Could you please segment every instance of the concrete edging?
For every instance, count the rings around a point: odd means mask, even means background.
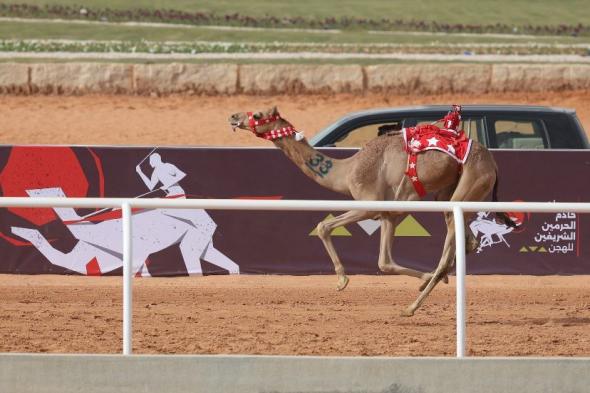
[[[30,354],[1,354],[0,359],[0,392],[66,393],[71,392],[167,392],[172,393],[193,392],[261,392],[292,393],[296,392],[399,393],[515,392],[522,393],[555,392],[586,393],[590,382],[590,358],[403,358],[276,356],[158,355],[44,355]]]
[[[454,93],[525,92],[579,90],[590,88],[590,65],[486,64],[442,64],[426,63],[422,64],[356,65],[285,65],[255,64],[250,65],[173,63],[167,64],[137,64],[74,62],[29,64],[19,63],[0,63],[0,94],[60,94],[69,95],[92,94],[116,94],[161,95],[177,93],[190,94],[224,95],[241,93],[254,95],[359,93],[412,94]]]

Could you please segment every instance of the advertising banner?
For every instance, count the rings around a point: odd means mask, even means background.
[[[0,188],[3,196],[178,198],[345,199],[343,195],[324,189],[306,176],[277,149],[25,146],[0,146]],[[331,274],[334,268],[315,230],[317,223],[340,212],[225,211],[190,209],[134,209],[132,218],[133,232],[133,264],[136,275],[167,276],[194,274]],[[0,273],[47,274],[116,275],[122,272],[121,213],[119,209],[9,208],[0,210]],[[480,243],[478,250],[467,256],[467,272],[471,274],[590,274],[590,243],[584,229],[590,230],[590,220],[584,215],[568,213],[540,214],[510,213],[520,225],[515,229],[507,227],[491,213],[479,212],[466,222]],[[504,201],[576,202],[589,200],[590,186],[585,180],[590,173],[590,151],[502,151],[493,152],[499,167],[499,200]],[[439,259],[446,230],[442,213],[409,213],[396,228],[393,242],[393,257],[398,264],[425,271],[433,270]],[[379,221],[366,220],[334,229],[332,234],[335,246],[349,274],[380,274],[377,264],[380,234]],[[344,158],[354,154],[354,150],[322,149],[323,153],[334,158]]]

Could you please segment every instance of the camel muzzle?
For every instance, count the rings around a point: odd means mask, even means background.
[[[244,123],[245,122],[241,119],[240,114],[237,113],[232,115],[228,118],[231,128],[232,126],[232,131],[236,132],[236,128],[241,128]]]
[[[236,130],[236,128],[240,128],[241,127],[243,123],[242,121],[232,120],[231,119],[230,124],[232,128],[232,131],[235,132]]]

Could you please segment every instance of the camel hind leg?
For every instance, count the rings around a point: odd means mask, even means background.
[[[453,214],[446,212],[445,216],[447,227],[447,233],[442,254],[433,276],[416,300],[405,310],[402,313],[403,316],[412,316],[437,284],[441,280],[451,267],[455,257],[455,239],[456,235]],[[464,171],[461,179],[456,189],[451,198],[451,201],[483,201],[492,190],[495,179],[495,171],[471,171],[473,172]]]
[[[226,270],[231,274],[239,274],[240,270],[239,265],[232,260],[224,254],[215,248],[212,240],[208,245],[202,257],[205,261],[216,265]]]
[[[210,239],[206,239],[203,235],[196,231],[187,231],[182,238],[179,244],[179,247],[188,275],[202,275],[202,268],[200,259],[204,253],[208,243],[210,242]]]
[[[210,234],[191,230],[185,234],[180,242],[179,246],[187,271],[189,275],[202,275],[202,270],[201,259],[227,270],[232,274],[239,274],[239,266],[229,258],[215,248]]]
[[[467,220],[466,223],[465,233],[466,239],[466,252],[468,253],[472,252],[478,248],[479,242],[476,237],[472,230],[467,225]],[[440,201],[449,201],[452,197],[455,192],[457,187],[457,183],[443,189],[438,192],[435,197],[435,200]],[[445,276],[445,283],[448,283],[448,278],[449,277]],[[419,289],[422,290],[423,288]]]

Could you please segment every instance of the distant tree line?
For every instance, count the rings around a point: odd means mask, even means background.
[[[304,17],[278,17],[270,15],[251,16],[237,13],[223,14],[208,12],[188,12],[171,9],[155,9],[139,8],[127,9],[93,8],[84,6],[52,5],[37,5],[22,3],[0,3],[0,16],[8,17],[73,19],[80,20],[121,22],[133,21],[138,22],[153,22],[198,25],[216,25],[246,27],[330,29],[358,29],[369,30],[458,33],[479,33],[522,34],[572,36],[590,35],[590,25],[578,24],[539,25],[481,24],[441,23],[436,21],[393,19],[386,18],[376,19],[349,17],[308,18]]]

